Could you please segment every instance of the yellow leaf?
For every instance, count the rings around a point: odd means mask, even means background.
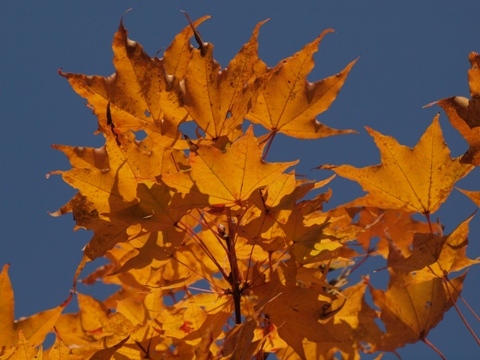
[[[129,336],[127,336],[127,337],[118,343],[110,347],[100,350],[99,350],[93,354],[93,356],[88,360],[110,360],[115,353],[120,349],[129,338]]]
[[[457,299],[462,289],[466,273],[445,283],[441,277],[415,284],[415,275],[399,272],[392,272],[387,292],[370,288],[374,304],[381,309],[381,319],[385,325],[386,331],[382,338],[382,343],[376,350],[392,351],[409,343],[413,343],[419,340],[425,339],[431,329],[435,327],[443,318],[444,314],[453,304]]]
[[[296,269],[296,265],[291,259],[287,264],[283,263],[277,269],[271,281],[260,286],[254,288],[254,292],[259,298],[259,303],[254,307],[258,311],[262,310],[267,320],[276,326],[279,335],[301,358],[306,359],[302,343],[304,339],[316,342],[333,342],[337,341],[335,335],[331,334],[326,326],[319,321],[329,319],[328,310],[331,304],[331,298],[312,288],[304,288],[297,286],[295,281]]]
[[[160,94],[166,91],[166,83],[162,59],[152,58],[145,53],[141,45],[127,38],[128,33],[124,26],[122,20],[114,37],[112,46],[114,54],[113,62],[117,71],[109,77],[93,76],[60,72],[61,75],[67,78],[73,89],[81,96],[85,98],[94,109],[95,114],[104,119],[108,104],[111,104],[111,114],[117,128],[125,130],[130,129],[135,131],[141,129],[148,129],[153,132],[162,133],[168,132],[170,137],[175,138],[177,134],[176,125],[186,117],[186,111],[177,105],[168,103],[171,98],[165,97],[161,100],[169,106],[160,107]],[[104,132],[108,131],[104,121],[99,121],[100,131]],[[164,108],[173,109],[168,115],[164,114]],[[167,124],[165,117],[169,120]]]
[[[72,297],[72,293],[64,303],[55,308],[38,313],[29,317],[23,318],[14,322],[14,302],[12,286],[8,274],[9,264],[3,266],[3,269],[0,278],[0,348],[9,348],[16,345],[19,340],[18,336],[19,332],[33,346],[38,346],[43,342],[48,333],[52,331],[53,327],[60,316],[63,310],[68,304]]]
[[[258,84],[251,79],[255,77],[255,70],[261,62],[258,57],[257,49],[258,45],[257,40],[259,28],[265,21],[257,25],[249,42],[245,44],[235,57],[224,70],[220,71],[220,66],[213,58],[213,44],[207,44],[200,50],[194,50],[192,59],[189,63],[183,88],[182,98],[185,107],[194,120],[205,133],[214,140],[223,135],[227,135],[242,123],[250,105]]]
[[[108,324],[107,310],[103,304],[99,301],[95,299],[90,296],[77,293],[78,302],[80,310],[81,318],[81,323],[83,330],[91,336],[97,339],[104,337],[107,335],[104,331]]]
[[[464,190],[457,188],[457,189],[468,197],[479,207],[480,207],[480,191],[472,191]]]
[[[12,286],[8,274],[8,269],[10,265],[6,263],[3,267],[0,277],[0,346],[8,348],[15,345],[16,339],[17,337],[14,326],[14,298]]]
[[[389,266],[396,270],[411,272],[415,271],[415,276],[412,278],[411,283],[418,283],[436,278],[444,278],[453,272],[460,271],[469,266],[480,263],[480,259],[469,259],[466,255],[468,243],[469,222],[473,217],[473,215],[464,221],[450,234],[442,237],[431,234],[415,234],[412,253],[409,257],[395,261],[391,261],[389,255]]]
[[[116,311],[121,314],[125,316],[133,325],[142,324],[146,321],[146,310],[142,303],[130,298],[126,298],[117,302],[117,306]]]
[[[2,357],[2,360],[41,360],[43,356],[42,354],[42,350],[38,351],[33,345],[31,345],[21,330],[18,333],[19,341],[15,348],[14,352],[9,356],[5,357]]]
[[[208,195],[210,205],[225,205],[232,206],[246,201],[254,191],[267,186],[280,177],[285,169],[296,164],[298,162],[282,163],[265,163],[262,159],[261,151],[250,126],[246,134],[235,142],[223,152],[215,147],[201,144],[196,152],[190,152],[191,171],[167,175],[161,178],[165,183],[183,193],[195,191],[192,187],[192,180],[198,188],[199,193]]]
[[[70,360],[74,359],[73,355],[70,348],[66,345],[65,344],[59,336],[57,333],[55,342],[52,346],[48,351],[48,355],[47,359],[50,360]]]
[[[74,294],[70,294],[69,298],[62,304],[55,308],[38,313],[25,319],[21,319],[15,323],[15,329],[22,330],[25,336],[33,346],[37,346],[42,344],[47,334],[53,330],[53,328],[65,307],[66,307]]]
[[[318,45],[325,34],[334,31],[329,29],[324,31],[318,38],[291,57],[282,61],[274,68],[269,70],[262,80],[266,83],[259,91],[259,95],[255,105],[248,113],[246,117],[253,122],[261,125],[273,132],[280,132],[293,137],[313,139],[348,133],[356,133],[352,130],[337,130],[328,127],[316,120],[316,116],[328,109],[343,85],[350,70],[356,61],[351,62],[347,67],[338,74],[314,83],[307,82],[307,77],[314,66],[313,55],[318,49]]]
[[[413,149],[399,144],[394,138],[383,135],[367,127],[368,132],[374,139],[380,151],[382,164],[359,169],[348,165],[335,166],[327,165],[319,167],[325,169],[331,169],[341,176],[358,182],[368,194],[347,204],[346,206],[369,206],[387,209],[400,209],[406,211],[427,214],[433,214],[447,198],[456,182],[470,172],[474,166],[461,164],[458,158],[454,159],[450,158],[450,151],[444,141],[437,115],[418,143]]]

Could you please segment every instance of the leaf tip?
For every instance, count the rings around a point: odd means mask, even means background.
[[[67,77],[67,73],[66,73],[62,71],[63,67],[59,67],[57,71],[57,73],[61,76],[66,78]]]
[[[437,104],[438,104],[439,101],[436,101],[429,103],[421,107],[423,108],[421,109],[430,107]]]
[[[130,8],[126,10],[123,14],[121,18],[120,23],[118,29],[118,31],[124,32],[125,30],[125,28],[123,22],[124,18],[126,14],[133,10],[133,8]]]
[[[321,165],[313,168],[312,170],[332,170],[337,167],[337,165],[325,164],[323,165]]]
[[[439,118],[440,114],[440,112],[438,112],[434,117],[433,122],[432,120],[432,125],[436,126],[434,127],[438,127],[440,128]],[[441,132],[441,129],[440,130]]]
[[[128,13],[133,10],[133,7],[128,9],[123,13],[121,21],[123,21],[124,16]]]
[[[320,38],[329,33],[335,33],[335,30],[331,28],[327,28],[329,29],[325,29],[319,36]]]

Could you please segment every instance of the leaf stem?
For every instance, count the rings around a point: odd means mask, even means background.
[[[203,275],[197,272],[189,266],[175,257],[176,256],[172,256],[172,259],[176,260],[178,262],[197,275],[202,278],[206,281],[211,285],[216,288],[222,291],[225,291],[217,285],[208,279]],[[174,297],[175,294],[173,292],[172,295],[174,302],[176,302],[176,300]],[[189,287],[194,289],[196,289],[193,287]]]
[[[227,248],[225,244],[225,242],[219,233],[213,229],[205,218],[204,214],[201,214],[202,219],[198,219],[193,215],[190,213],[189,215],[198,222],[203,225],[207,227],[214,235],[219,243],[225,251],[227,255],[229,254],[229,250]]]
[[[447,290],[454,306],[458,314],[465,325],[476,341],[478,345],[480,345],[480,341],[471,327],[463,315],[458,307],[454,298],[449,288],[450,283],[448,278],[445,275],[444,279],[447,282],[445,286]],[[452,287],[456,290],[454,286],[452,284]]]
[[[273,132],[272,130],[271,136],[268,137],[268,142],[266,150],[262,158],[262,160],[266,161],[265,160],[266,158],[270,149],[272,143],[276,135],[277,131],[275,129]]]
[[[357,269],[364,263],[366,262],[366,261],[370,256],[373,251],[373,249],[368,249],[367,252],[366,256],[365,256],[351,268],[348,274],[349,275],[355,271]]]
[[[441,351],[437,348],[430,342],[425,338],[423,338],[422,341],[434,350],[442,359],[442,360],[446,360],[445,356],[441,353]]]
[[[425,212],[424,214],[426,218],[431,233],[434,234],[434,233],[430,217],[430,213],[429,212]]]
[[[224,278],[224,279],[228,281],[229,277],[210,251],[206,245],[204,243],[192,229],[187,225],[180,221],[181,222],[177,223],[185,227],[184,231],[188,233],[192,238],[202,249],[210,259],[217,267],[221,273]]]

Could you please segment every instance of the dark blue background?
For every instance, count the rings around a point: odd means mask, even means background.
[[[316,66],[308,79],[314,81],[338,72],[357,56],[361,55],[333,106],[318,119],[333,128],[358,130],[360,134],[313,141],[301,141],[280,136],[276,140],[269,156],[270,161],[286,161],[302,158],[297,171],[319,179],[327,177],[329,172],[310,172],[311,168],[325,163],[338,164],[348,163],[360,167],[379,163],[378,151],[363,127],[367,125],[384,134],[394,136],[400,143],[414,146],[440,107],[421,109],[424,104],[453,95],[469,96],[467,77],[468,55],[471,51],[480,52],[480,2],[476,0],[457,2],[420,1],[284,1],[115,1],[0,1],[0,104],[1,108],[0,131],[0,212],[0,264],[11,263],[10,273],[15,293],[15,314],[17,318],[57,306],[68,296],[74,272],[81,258],[83,247],[92,235],[85,231],[71,232],[74,224],[70,215],[60,218],[51,218],[46,211],[55,211],[76,193],[58,177],[44,178],[49,171],[70,168],[64,155],[50,148],[51,143],[85,146],[102,146],[103,137],[93,135],[97,121],[84,105],[85,101],[73,92],[66,80],[57,75],[57,69],[62,66],[64,71],[108,76],[113,72],[111,42],[122,15],[129,7],[134,9],[124,17],[131,39],[140,42],[151,56],[168,46],[173,38],[187,23],[180,10],[186,10],[193,19],[208,14],[213,16],[199,27],[204,40],[215,44],[215,57],[224,67],[249,38],[256,23],[267,18],[272,19],[260,29],[260,57],[271,67],[300,49],[328,27],[337,31],[325,37],[315,58]],[[427,337],[449,358],[473,359],[478,352],[478,346],[452,309],[439,326]],[[446,226],[445,232],[449,233],[477,207],[460,193],[455,191],[436,214]],[[334,192],[331,207],[346,202],[362,194],[359,185],[337,177],[331,185]],[[441,124],[453,157],[466,152],[467,144],[450,125],[442,111]],[[475,266],[467,276],[463,295],[478,312],[480,272]],[[422,342],[399,350],[404,358],[437,359],[437,355]],[[471,223],[469,256],[476,257],[480,254],[480,220],[476,217]],[[478,170],[457,184],[468,190],[480,190]],[[102,299],[114,290],[99,285],[79,290]],[[476,331],[480,334],[480,326],[461,304],[460,306]],[[365,272],[376,268],[373,260],[372,265],[360,268]],[[84,274],[100,265],[100,261],[88,267]],[[371,273],[372,282],[385,275]],[[383,359],[395,358],[391,353]],[[67,310],[76,311],[72,304]]]

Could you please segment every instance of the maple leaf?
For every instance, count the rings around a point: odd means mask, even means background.
[[[162,324],[162,328],[166,337],[172,337],[178,339],[184,339],[187,344],[195,346],[199,345],[202,341],[202,334],[209,332],[213,339],[220,337],[222,333],[222,328],[231,313],[231,307],[232,303],[231,298],[227,297],[220,298],[214,294],[199,294],[193,295],[189,294],[185,300],[179,302],[173,306],[167,308],[160,314],[156,318],[157,322]]]
[[[139,235],[129,241],[129,243],[137,251],[128,258],[121,258],[126,261],[119,264],[115,269],[109,272],[109,276],[129,271],[131,269],[141,269],[146,268],[155,261],[156,264],[169,261],[174,253],[181,244],[183,239],[185,238],[185,234],[171,231],[163,231],[159,232],[152,232]]]
[[[136,177],[130,167],[124,166],[125,160],[114,138],[112,134],[106,138],[106,145],[99,149],[87,149],[64,146],[53,146],[65,153],[74,169],[67,171],[54,171],[49,174],[61,174],[65,182],[78,189],[79,193],[60,209],[50,215],[57,216],[72,212],[77,224],[75,229],[82,228],[94,230],[94,236],[84,250],[84,256],[75,276],[74,283],[86,262],[91,261],[98,257],[103,255],[117,243],[128,240],[127,230],[130,224],[118,219],[110,219],[104,215],[109,213],[113,207],[117,211],[128,207],[131,202],[137,201],[135,190],[137,182]]]
[[[177,124],[187,119],[187,112],[178,102],[176,95],[169,88],[169,83],[166,75],[173,77],[183,77],[185,69],[191,57],[192,49],[188,39],[194,34],[188,25],[174,40],[172,44],[165,52],[165,59],[152,58],[145,53],[141,45],[127,38],[128,33],[123,24],[123,18],[112,43],[114,55],[113,61],[116,71],[112,76],[106,77],[59,72],[63,77],[67,78],[73,89],[81,96],[87,99],[93,108],[96,115],[102,118],[106,112],[107,104],[111,104],[112,116],[115,120],[115,126],[120,129],[145,130],[165,134],[174,139],[178,138]],[[197,26],[209,17],[204,17],[193,23]],[[105,125],[99,123],[101,132],[106,131]]]
[[[251,205],[246,211],[240,224],[239,233],[246,238],[248,242],[260,246],[267,251],[277,251],[299,241],[319,243],[325,224],[325,218],[306,225],[303,220],[310,212],[317,211],[326,200],[324,193],[313,199],[296,204],[310,191],[322,187],[329,183],[335,175],[325,180],[317,182],[295,180],[295,173],[288,174],[284,174],[265,188],[259,196],[250,198]],[[298,257],[303,259],[303,255]],[[305,235],[307,236],[300,240]]]
[[[54,171],[49,174],[60,174],[65,182],[78,189],[83,196],[96,207],[97,214],[108,213],[113,206],[118,211],[128,206],[129,203],[136,200],[136,191],[137,179],[131,167],[125,165],[126,160],[122,152],[118,146],[113,135],[107,136],[105,147],[98,149],[87,149],[74,147],[54,145],[53,147],[65,153],[69,159],[73,169],[66,171]]]
[[[56,334],[55,342],[49,350],[48,349],[47,355],[47,359],[50,360],[73,360],[74,358],[69,347],[64,343],[60,337]]]
[[[480,191],[470,191],[457,188],[457,189],[465,195],[471,200],[479,207],[480,207]]]
[[[386,328],[385,333],[382,338],[382,342],[376,350],[392,351],[409,343],[413,343],[419,340],[425,340],[430,330],[436,326],[443,318],[444,314],[453,304],[457,299],[462,289],[466,273],[447,282],[440,278],[436,278],[418,283],[415,282],[415,275],[402,272],[392,272],[387,292],[369,287],[375,304],[381,310],[380,317]]]
[[[377,237],[380,239],[375,248],[375,253],[381,254],[383,257],[387,258],[389,251],[389,243],[393,242],[398,249],[407,257],[411,252],[411,246],[415,233],[429,233],[432,229],[435,234],[441,230],[439,224],[429,224],[414,219],[410,213],[397,210],[384,210],[377,208],[369,208],[362,209],[359,213],[359,219],[355,224],[362,229],[357,236],[357,241],[361,244],[365,251],[369,251],[373,239]]]
[[[259,91],[259,95],[253,108],[247,113],[246,117],[253,122],[261,125],[273,132],[280,132],[293,137],[313,139],[348,133],[356,133],[352,130],[337,130],[328,127],[316,120],[316,116],[329,108],[343,85],[350,70],[356,61],[351,62],[347,67],[338,74],[311,84],[306,80],[307,76],[314,67],[313,55],[318,49],[319,43],[325,34],[334,31],[329,29],[324,31],[319,37],[291,57],[281,61],[277,66],[269,70],[262,79],[265,84]]]
[[[1,359],[4,360],[31,360],[42,359],[43,349],[37,350],[35,346],[32,345],[24,335],[22,330],[19,330],[18,335],[19,341],[18,339],[18,344],[5,354]]]
[[[330,318],[329,311],[332,298],[312,288],[303,288],[296,286],[295,275],[296,275],[295,262],[289,261],[286,266],[283,262],[277,269],[271,280],[263,285],[255,288],[254,292],[259,298],[259,303],[254,307],[257,311],[261,310],[267,319],[277,327],[278,334],[287,344],[291,346],[302,359],[306,359],[302,343],[305,338],[318,343],[325,342],[334,342],[338,341],[335,335],[331,334],[326,326],[324,326],[320,321]]]
[[[254,331],[257,326],[256,320],[252,316],[248,316],[241,325],[237,325],[227,333],[224,345],[222,349],[222,359],[240,360],[248,357],[251,358],[255,351],[255,343],[253,343]]]
[[[469,56],[469,60],[471,64],[471,68],[468,72],[468,77],[469,81],[471,98],[470,100],[464,97],[456,96],[443,99],[428,105],[430,106],[436,103],[442,107],[446,113],[451,123],[467,141],[470,147],[461,159],[462,163],[472,164],[476,166],[480,166],[480,55],[472,51]]]
[[[446,199],[449,195],[456,181],[467,175],[474,167],[467,164],[461,164],[459,158],[451,159],[449,150],[444,141],[437,115],[418,143],[413,149],[399,144],[394,138],[383,135],[367,127],[367,131],[374,139],[381,155],[382,164],[359,169],[348,165],[335,166],[329,165],[320,166],[321,169],[331,169],[341,176],[358,182],[368,194],[345,205],[346,206],[369,206],[387,209],[395,209],[426,214],[433,214]]]
[[[186,73],[180,96],[186,109],[197,124],[211,139],[217,139],[223,135],[227,135],[242,123],[246,114],[250,107],[255,93],[259,83],[254,81],[255,77],[266,71],[266,65],[259,59],[257,50],[258,46],[257,39],[260,26],[266,21],[262,21],[256,26],[249,42],[245,44],[226,68],[220,71],[220,65],[213,59],[213,44],[203,43],[200,49],[195,49]]]
[[[129,340],[129,336],[127,336],[127,337],[118,343],[110,347],[104,349],[98,350],[98,351],[94,353],[92,357],[90,357],[90,360],[110,360],[115,353]]]
[[[115,352],[131,354],[132,352],[136,355],[128,358],[139,358],[140,348],[136,351],[129,351],[128,345],[132,345],[143,341],[143,336],[148,336],[152,339],[159,334],[154,335],[145,317],[143,322],[139,322],[138,311],[139,305],[135,303],[131,298],[129,302],[124,301],[116,313],[111,313],[105,304],[87,295],[78,294],[78,303],[80,311],[75,314],[65,314],[61,316],[56,325],[57,338],[61,338],[63,343],[71,349],[73,359],[92,359],[95,355],[99,359],[110,359]],[[136,324],[134,326],[129,319],[135,320]],[[128,318],[123,314],[128,313]],[[122,347],[125,343],[126,347]]]
[[[383,334],[375,322],[378,317],[376,313],[366,302],[364,297],[367,283],[363,281],[355,285],[349,287],[342,292],[342,297],[333,302],[333,306],[340,306],[345,302],[341,309],[334,317],[331,322],[327,323],[330,332],[335,334],[338,339],[336,342],[323,342],[319,343],[308,341],[303,343],[307,359],[333,359],[335,353],[340,352],[345,359],[360,359],[360,351],[367,352],[372,352],[376,350],[369,347],[378,343]],[[283,358],[284,351],[277,353],[277,357]]]
[[[141,45],[127,38],[128,31],[124,28],[122,19],[112,45],[114,56],[113,61],[117,71],[111,77],[91,76],[60,72],[69,82],[74,90],[81,96],[87,99],[97,115],[105,113],[107,104],[111,102],[114,117],[119,121],[117,126],[127,124],[139,129],[142,124],[142,119],[145,123],[163,119],[162,110],[159,106],[159,93],[162,87],[164,88],[162,63],[157,59],[150,58],[143,50]],[[147,115],[147,111],[151,118]]]
[[[212,205],[227,205],[231,206],[244,202],[257,190],[265,187],[282,175],[283,171],[289,167],[295,165],[298,161],[286,163],[265,163],[262,159],[261,151],[253,132],[254,128],[250,127],[244,136],[239,139],[223,152],[215,147],[208,145],[199,145],[195,152],[190,151],[190,171],[162,176],[161,180],[169,186],[183,193],[194,191],[193,187],[194,183],[198,193],[208,195],[208,203]]]
[[[21,332],[24,339],[28,341],[33,347],[41,344],[49,332],[51,332],[57,320],[60,316],[63,310],[69,303],[73,294],[70,294],[69,298],[62,304],[52,309],[41,312],[32,316],[15,321],[14,318],[14,299],[12,286],[8,274],[9,265],[5,264],[0,275],[0,349],[8,349],[18,344],[19,338],[19,332]]]
[[[325,229],[328,227],[329,223],[326,218],[321,218],[321,222],[310,225],[305,223],[303,214],[298,210],[293,212],[286,223],[279,226],[285,231],[285,235],[288,240],[293,241],[293,245],[289,252],[295,256],[295,257],[299,263],[304,264],[320,261],[316,256],[325,251],[329,253],[343,246],[338,242],[333,242],[329,240],[335,240],[330,236],[325,234]],[[328,260],[328,254],[324,260]],[[334,255],[332,256],[335,258],[338,256]],[[326,245],[327,243],[331,246]]]
[[[185,215],[185,211],[174,208],[172,210],[172,203],[175,203],[179,200],[175,198],[176,194],[167,187],[152,182],[149,184],[142,183],[137,185],[137,196],[139,202],[118,211],[114,206],[109,214],[112,217],[128,220],[131,224],[138,223],[142,224],[143,228],[149,231],[159,230],[163,230],[167,227],[174,227],[179,220]]]
[[[411,255],[407,257],[399,256],[389,257],[388,262],[389,266],[397,271],[415,272],[415,276],[412,280],[412,284],[437,278],[446,278],[450,273],[460,271],[472,265],[480,263],[480,259],[470,260],[466,255],[466,251],[468,244],[469,223],[473,217],[473,215],[460,224],[452,233],[447,236],[439,236],[432,234],[424,234],[416,233],[413,240],[413,249]]]
[[[84,250],[84,257],[76,272],[74,284],[85,263],[103,255],[117,243],[126,241],[130,238],[129,229],[136,224],[141,224],[148,231],[169,231],[165,238],[171,241],[170,251],[173,251],[183,235],[175,227],[176,222],[184,215],[185,210],[170,209],[169,204],[174,194],[166,187],[147,181],[140,183],[140,177],[170,172],[177,169],[177,163],[164,153],[175,154],[172,149],[164,152],[154,149],[155,155],[151,156],[143,152],[126,137],[116,137],[111,133],[106,133],[106,145],[98,149],[61,146],[53,146],[66,154],[74,168],[68,171],[54,171],[49,174],[61,174],[65,181],[80,191],[70,202],[51,215],[58,216],[72,211],[78,227],[94,230],[94,236]],[[181,157],[177,155],[181,163]]]

